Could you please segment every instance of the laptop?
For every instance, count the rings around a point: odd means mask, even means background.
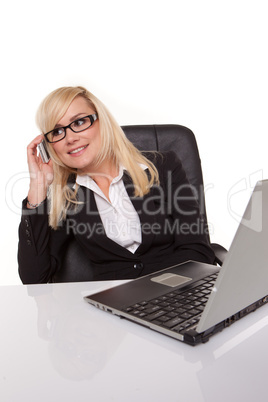
[[[191,345],[207,342],[211,336],[222,330],[268,302],[268,180],[257,181],[228,253],[221,267],[193,261],[188,261],[100,292],[85,297],[86,301],[101,309],[127,319]]]

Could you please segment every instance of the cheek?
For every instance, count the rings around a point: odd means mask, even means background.
[[[96,132],[92,139],[95,145],[99,148],[101,145],[101,140],[100,135],[97,131],[97,134]]]
[[[60,144],[55,144],[54,146],[53,144],[53,149],[55,153],[59,156],[62,154],[62,146],[61,148]]]

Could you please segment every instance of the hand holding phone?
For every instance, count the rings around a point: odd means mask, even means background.
[[[37,145],[37,148],[40,154],[42,161],[47,164],[49,162],[50,158],[47,148],[45,140],[42,141],[42,142]]]

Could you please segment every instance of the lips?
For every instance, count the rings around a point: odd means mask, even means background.
[[[79,147],[69,152],[68,153],[68,154],[73,155],[79,155],[86,149],[88,145],[84,145],[86,146]]]

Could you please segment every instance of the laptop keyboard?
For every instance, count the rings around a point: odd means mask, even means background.
[[[197,282],[191,287],[184,291],[178,290],[171,291],[164,295],[148,301],[142,301],[134,305],[125,308],[124,311],[131,315],[175,332],[183,334],[186,330],[196,327],[201,314],[204,309],[217,277],[217,273],[209,276]]]

